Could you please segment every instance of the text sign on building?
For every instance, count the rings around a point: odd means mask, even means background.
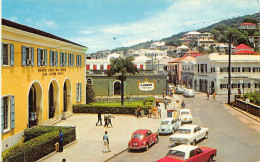
[[[142,91],[150,91],[154,90],[155,85],[154,82],[148,82],[148,79],[146,79],[145,82],[139,82],[139,90]]]

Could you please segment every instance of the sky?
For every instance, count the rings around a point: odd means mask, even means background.
[[[2,0],[2,17],[6,19],[44,31],[88,47],[87,53],[92,53],[101,50],[110,50],[119,47],[128,47],[140,43],[152,40],[159,40],[166,37],[169,37],[180,32],[196,30],[226,19],[256,13],[260,11],[260,0]]]

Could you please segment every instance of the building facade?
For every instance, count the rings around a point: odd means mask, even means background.
[[[60,120],[62,116],[69,116],[72,112],[72,104],[85,104],[85,87],[86,83],[85,72],[85,55],[87,48],[83,46],[67,40],[39,30],[4,19],[2,19],[2,50],[1,55],[2,59],[1,66],[2,89],[1,100],[2,122],[2,150],[5,150],[19,141],[25,129],[38,125],[50,125]]]

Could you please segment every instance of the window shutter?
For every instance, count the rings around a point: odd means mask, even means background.
[[[26,54],[24,53],[26,53],[25,49],[26,51],[26,47],[24,46],[22,46],[22,65],[25,66],[26,64]]]
[[[3,134],[4,128],[4,114],[3,116],[4,112],[4,101],[2,97],[1,100],[1,130]]]
[[[78,103],[79,101],[79,84],[77,83],[76,89],[77,87],[76,91],[77,95],[76,93],[77,101]]]
[[[11,103],[11,129],[14,129],[15,125],[15,97],[13,96],[12,95],[10,99]]]
[[[80,54],[80,58],[79,61],[80,65],[78,66],[82,67],[82,56]]]
[[[52,50],[50,50],[50,66],[53,66],[53,59]]]
[[[40,54],[41,51],[39,47],[37,50],[37,62],[38,66],[41,66],[41,52]]]
[[[80,103],[82,100],[82,83],[80,83]]]
[[[31,47],[31,66],[34,66],[34,49],[35,48]]]
[[[67,66],[67,53],[65,53],[65,66]]]
[[[14,64],[14,44],[10,44],[10,65],[13,66]]]
[[[60,52],[60,68],[62,65],[62,52]]]
[[[2,41],[1,52],[1,65],[3,65],[3,43]]]
[[[72,65],[74,68],[74,54],[72,54]]]
[[[45,66],[47,66],[47,49],[44,50],[45,62]]]
[[[56,66],[58,66],[58,51],[54,52],[56,53]]]
[[[70,61],[71,60],[70,55],[72,54],[68,53],[68,66],[71,66]]]

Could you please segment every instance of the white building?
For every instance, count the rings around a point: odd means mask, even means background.
[[[178,47],[177,46],[176,54],[180,57],[182,57],[186,52],[190,50],[189,47],[186,46],[186,45],[182,45]]]
[[[157,49],[157,47],[161,47],[165,46],[165,42],[155,42],[150,45],[150,49]]]
[[[221,55],[214,53],[215,54],[205,55],[197,57],[197,71],[194,75],[193,79],[194,89],[197,91],[207,92],[208,91],[211,93],[216,92],[216,94],[228,94],[228,55]],[[231,55],[231,93],[234,94],[238,93],[238,89],[240,88],[241,92],[246,92],[255,90],[255,89],[259,90],[260,86],[260,55]]]
[[[194,88],[193,85],[194,85],[193,82],[194,73],[198,72],[196,70],[197,65],[196,64],[197,59],[194,57],[189,56],[184,59],[180,61],[181,66],[182,64],[181,77],[181,84],[186,86],[188,88]]]

